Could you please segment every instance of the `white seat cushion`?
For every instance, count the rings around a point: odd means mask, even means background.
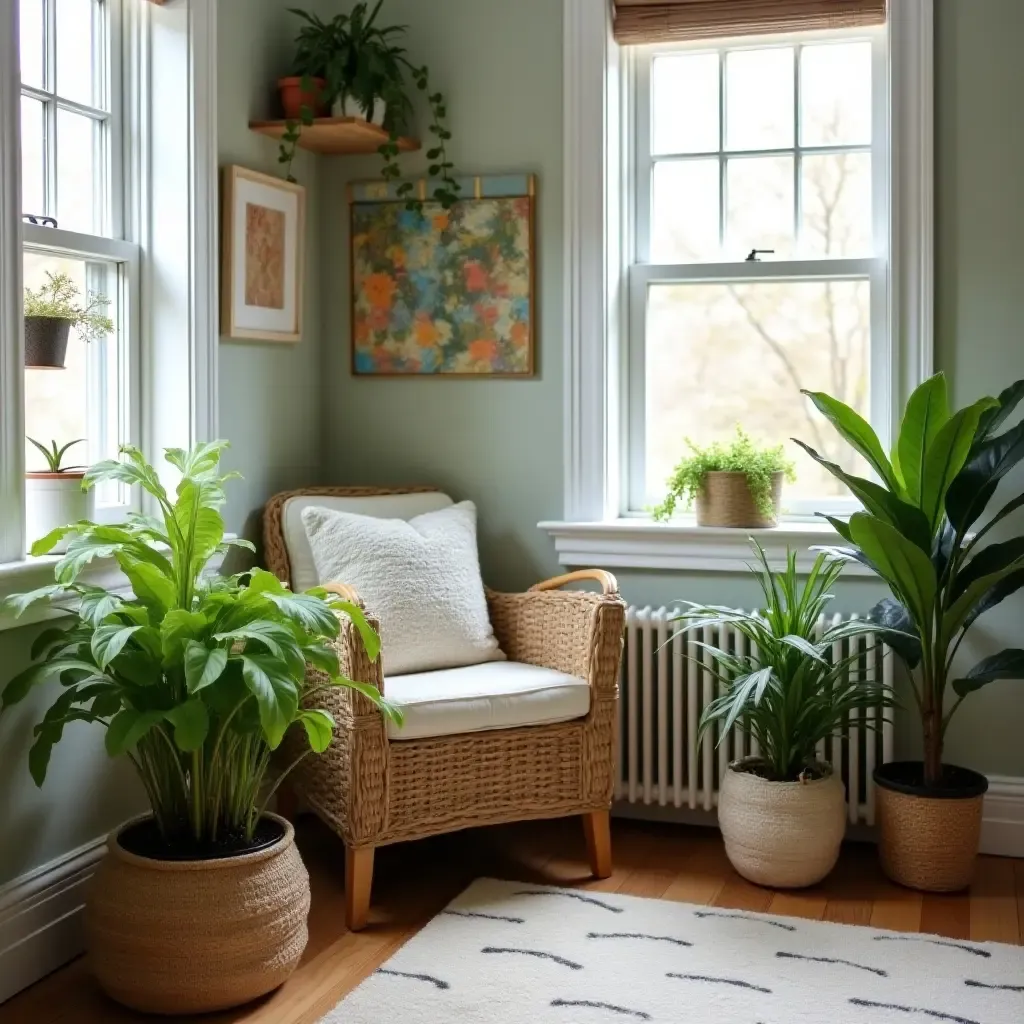
[[[400,728],[389,720],[387,727],[389,737],[396,741],[563,722],[586,716],[590,708],[590,687],[588,681],[556,671],[527,664],[505,661],[467,667],[387,677],[384,684],[385,698],[401,707],[406,719]]]
[[[282,518],[282,531],[291,566],[290,584],[293,591],[301,592],[317,586],[319,581],[316,565],[302,518],[303,509],[313,506],[360,515],[382,518],[408,520],[425,513],[434,511],[453,505],[452,499],[443,493],[435,492],[375,495],[360,497],[344,497],[321,495],[297,495],[284,503]]]

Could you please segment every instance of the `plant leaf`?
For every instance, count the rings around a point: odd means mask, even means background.
[[[26,593],[10,595],[0,603],[0,610],[13,614],[15,618],[19,618],[31,605],[44,600],[51,600],[57,596],[67,596],[67,589],[61,585],[49,585]]]
[[[1003,434],[988,439],[972,451],[968,461],[951,485],[946,498],[946,508],[949,519],[962,535],[974,524],[995,492],[995,486],[1024,456],[1024,421]]]
[[[172,724],[174,741],[179,750],[188,753],[200,749],[207,738],[210,723],[208,710],[201,699],[194,697],[165,713],[166,720]]]
[[[296,623],[305,631],[315,636],[336,637],[340,631],[338,617],[326,601],[308,594],[294,594],[286,590],[280,593],[264,592],[264,596],[287,618]]]
[[[955,680],[952,685],[958,696],[963,697],[995,680],[1014,679],[1024,679],[1024,650],[1008,648],[981,661],[970,670],[965,677]]]
[[[155,726],[163,720],[165,711],[139,711],[129,708],[125,708],[113,717],[108,727],[105,738],[105,744],[108,754],[113,757],[119,756],[134,748],[143,737]]]
[[[354,603],[338,598],[328,601],[330,608],[348,615],[355,626],[359,634],[370,661],[375,661],[380,653],[380,639],[378,635],[370,625],[361,607]]]
[[[219,679],[227,665],[228,659],[227,651],[222,648],[209,648],[193,640],[189,640],[186,644],[184,658],[186,686],[189,693],[193,694],[211,685]]]
[[[897,442],[898,459],[908,497],[911,502],[917,505],[921,504],[926,457],[940,430],[950,418],[946,379],[941,372],[925,381],[914,391],[907,402]]]
[[[138,626],[125,626],[118,624],[99,626],[93,633],[90,645],[93,656],[101,669],[105,670],[112,661],[118,657],[131,637],[142,627]]]
[[[266,655],[241,655],[243,677],[247,686],[257,701],[261,726],[268,744],[273,750],[278,747],[286,731],[295,719],[298,709],[298,691],[296,683],[288,674],[287,667],[279,659]]]
[[[335,723],[331,715],[321,710],[306,710],[299,713],[299,719],[305,730],[311,749],[318,754],[322,754],[328,747],[333,737],[333,731]]]

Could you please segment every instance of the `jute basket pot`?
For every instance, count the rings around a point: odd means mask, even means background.
[[[713,471],[705,474],[702,486],[696,497],[696,517],[698,526],[742,528],[769,528],[776,527],[780,508],[783,472],[773,474],[771,491],[773,511],[773,517],[765,517],[755,504],[750,492],[747,474],[741,472]]]
[[[817,884],[832,870],[838,858],[846,824],[846,803],[843,783],[826,763],[818,766],[826,772],[822,778],[805,782],[772,782],[740,769],[755,759],[746,759],[730,765],[722,782],[718,810],[718,818],[728,858],[739,874],[757,884],[774,888],[797,888]]]
[[[109,838],[107,854],[95,874],[86,902],[85,929],[88,954],[99,984],[115,1001],[146,1013],[187,1014],[214,1011],[246,1003],[280,986],[295,970],[307,942],[307,918],[310,902],[308,875],[295,844],[293,827],[281,817],[267,815],[285,828],[284,836],[273,845],[253,853],[213,860],[173,861],[156,860],[129,853],[119,844],[120,833],[141,819],[129,822]]]
[[[913,889],[932,892],[950,892],[965,889],[972,882],[980,839],[984,796],[989,784],[986,777],[969,769],[944,764],[946,786],[926,789],[921,784],[923,769],[920,762],[893,762],[879,767],[874,773],[880,856],[883,870],[893,881]]]

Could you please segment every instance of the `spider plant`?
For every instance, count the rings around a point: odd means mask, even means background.
[[[55,568],[55,584],[8,598],[0,607],[19,615],[37,601],[78,601],[73,623],[45,630],[32,645],[33,665],[9,681],[0,701],[5,710],[25,699],[34,686],[57,680],[60,692],[36,728],[28,764],[36,783],[43,785],[52,751],[68,724],[81,721],[102,725],[108,754],[129,757],[144,784],[161,837],[169,849],[203,853],[218,843],[250,843],[269,796],[261,797],[273,753],[291,728],[303,730],[307,742],[300,758],[328,748],[335,724],[328,712],[310,706],[317,693],[335,685],[359,689],[390,717],[399,717],[375,688],[345,678],[331,641],[340,633],[338,612],[350,616],[372,658],[379,652],[379,640],[357,605],[332,597],[321,587],[296,595],[271,573],[257,569],[226,578],[206,573],[207,562],[230,543],[252,548],[248,541],[226,541],[220,509],[225,501],[224,483],[236,474],[221,475],[218,466],[226,442],[210,442],[165,453],[181,478],[172,497],[136,447],[122,446],[123,461],[107,460],[88,469],[85,488],[106,480],[143,487],[160,513],[155,517],[133,513],[117,527],[84,522],[57,529],[32,546],[32,555],[46,554],[68,534],[73,538]],[[114,558],[132,588],[132,597],[80,582],[80,573],[96,558]],[[307,664],[320,674],[307,676]]]
[[[54,439],[47,445],[31,437],[26,438],[43,456],[47,465],[47,472],[55,474],[71,472],[83,468],[78,466],[67,466],[63,464],[64,457],[71,448],[80,443],[84,443],[85,439],[77,439],[69,442],[60,448]]]
[[[717,723],[720,743],[740,720],[760,747],[759,762],[749,767],[772,781],[795,781],[808,772],[817,773],[816,749],[819,742],[839,732],[847,717],[863,709],[895,706],[890,690],[878,682],[851,680],[848,668],[858,657],[857,653],[838,659],[832,658],[833,643],[872,632],[877,628],[868,621],[847,620],[818,634],[817,623],[834,596],[829,592],[841,575],[842,563],[824,553],[818,555],[802,587],[798,579],[795,552],[789,551],[784,571],[771,571],[764,550],[756,541],[751,541],[760,565],[752,567],[765,600],[763,610],[748,612],[727,607],[686,602],[690,609],[670,621],[682,623],[679,634],[710,626],[735,628],[749,642],[749,654],[697,641],[690,641],[710,654],[716,678],[724,690],[703,712],[698,730],[701,743]],[[877,723],[865,715],[862,725],[872,729]]]

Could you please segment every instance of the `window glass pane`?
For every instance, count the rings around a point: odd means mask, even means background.
[[[767,49],[733,51],[726,55],[726,145],[728,149],[776,149],[792,147],[794,142],[794,50],[786,46]]]
[[[646,357],[646,482],[650,502],[660,501],[671,469],[686,452],[686,437],[699,444],[732,439],[737,422],[758,441],[783,445],[797,466],[798,482],[787,485],[783,499],[846,496],[840,484],[789,441],[798,437],[849,471],[869,476],[862,461],[799,392],[804,388],[827,391],[869,418],[869,286],[867,281],[655,285],[649,291]]]
[[[660,154],[708,152],[719,150],[719,82],[718,55],[714,53],[659,57],[654,59],[652,69],[653,152]]]
[[[845,257],[870,255],[872,251],[871,162],[870,153],[804,155],[801,166],[801,250],[805,255],[817,257]]]
[[[104,92],[102,86],[102,75],[104,58],[101,29],[103,22],[101,5],[94,0],[56,0],[56,91],[59,96],[92,106],[103,106]]]
[[[64,369],[25,368],[25,409],[26,435],[46,444],[55,440],[59,446],[82,437],[87,442],[76,446],[68,453],[68,465],[81,465],[116,456],[121,420],[118,303],[113,300],[108,307],[96,306],[115,323],[114,333],[86,342],[77,330],[72,329],[69,336]],[[50,281],[47,274],[66,275],[76,292],[72,302],[83,307],[97,294],[116,300],[118,272],[117,266],[26,251],[24,258],[25,287],[36,290],[48,287]],[[112,504],[120,500],[117,484],[103,486],[97,493],[98,505]],[[46,469],[42,455],[26,441],[26,467],[31,470]]]
[[[20,30],[19,46],[21,79],[23,83],[39,88],[44,87],[44,49],[43,0],[20,0],[19,14]]]
[[[866,145],[871,142],[871,43],[864,42],[804,46],[801,51],[801,144],[805,146]]]
[[[44,215],[48,212],[46,207],[45,168],[45,135],[44,106],[42,102],[22,95],[21,104],[22,207],[22,213]]]
[[[654,263],[683,263],[717,258],[719,250],[719,165],[717,159],[659,161],[654,168],[651,228],[651,258]]]
[[[102,138],[102,124],[88,117],[62,109],[57,113],[57,219],[61,228],[83,232],[100,233],[102,229],[102,202],[98,187],[101,180]]]
[[[775,258],[792,255],[794,244],[794,181],[793,156],[732,158],[728,161],[726,178],[727,200],[726,243],[725,259],[742,260],[752,248],[774,250]]]

